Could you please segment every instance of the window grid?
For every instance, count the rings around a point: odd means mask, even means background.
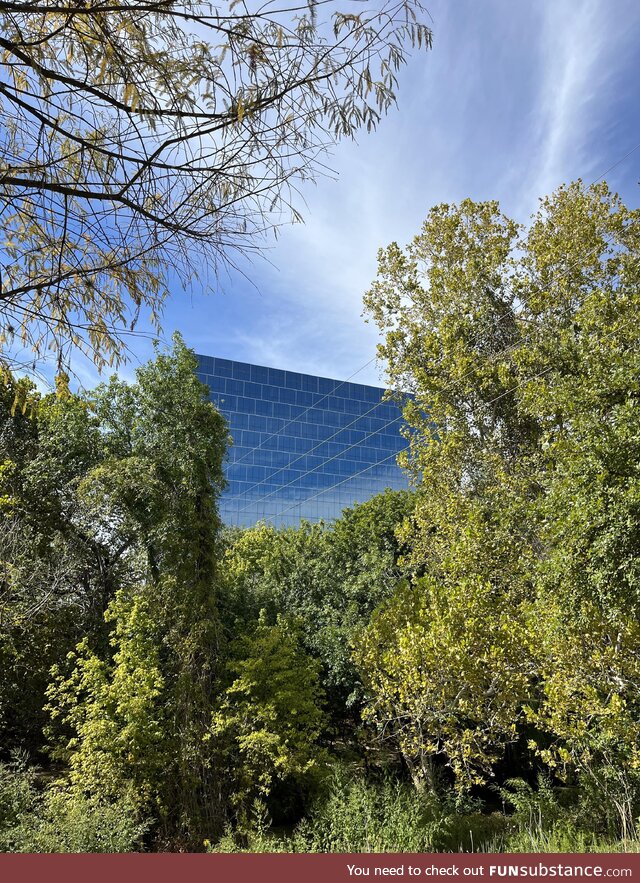
[[[400,432],[400,408],[394,401],[382,402],[385,389],[199,355],[197,374],[210,389],[210,397],[227,420],[233,441],[225,468],[228,486],[220,498],[221,519],[228,525],[249,526],[263,519],[279,526],[296,526],[303,518],[310,521],[331,520],[339,516],[343,509],[364,501],[388,488],[403,489],[409,484],[392,457],[406,447],[406,441]],[[308,499],[325,490],[321,497]]]

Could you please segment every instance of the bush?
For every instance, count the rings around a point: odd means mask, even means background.
[[[10,764],[0,764],[0,851],[12,851],[6,846],[9,842],[8,833],[18,825],[22,819],[33,811],[37,798],[34,782],[35,778],[35,772],[29,769],[21,758]]]
[[[255,812],[252,831],[240,841],[230,831],[210,850],[216,852],[317,852],[328,853],[341,852],[366,853],[455,851],[480,848],[504,829],[504,817],[498,813],[490,816],[463,811],[471,807],[456,807],[454,796],[442,798],[432,792],[419,792],[409,785],[390,778],[376,784],[361,778],[350,781],[345,776],[336,775],[328,794],[316,804],[310,815],[299,823],[291,834],[279,836],[269,829],[266,817]]]
[[[402,784],[389,780],[376,785],[360,780],[348,784],[338,779],[334,783],[327,800],[320,805],[305,824],[299,826],[298,835],[302,834],[315,852],[360,852],[369,853],[407,851],[430,851],[440,820],[433,801]]]
[[[554,787],[547,777],[539,776],[537,789],[520,779],[510,780],[500,792],[504,801],[514,807],[514,812],[506,818],[507,828],[503,835],[498,835],[491,846],[492,851],[508,852],[559,853],[577,853],[623,851],[637,851],[639,840],[620,840],[611,825],[611,818],[615,817],[615,807],[609,807],[604,797],[585,787],[588,782],[581,782],[579,788]]]
[[[548,778],[540,777],[536,788],[521,780],[511,780],[500,792],[505,804],[512,808],[512,812],[482,812],[482,802],[449,791],[420,793],[406,784],[390,779],[375,783],[363,779],[347,780],[346,776],[336,775],[330,790],[290,834],[279,833],[270,827],[270,820],[263,804],[256,802],[253,806],[251,831],[240,835],[230,829],[215,846],[205,843],[210,852],[297,853],[473,852],[536,853],[634,852],[640,850],[640,839],[618,840],[586,820],[582,790],[554,787]]]
[[[109,853],[133,851],[140,848],[142,838],[148,827],[148,822],[139,820],[134,811],[132,800],[126,795],[114,802],[105,802],[85,795],[60,783],[56,783],[41,791],[37,788],[37,773],[21,763],[0,766],[0,851],[27,853],[83,853],[92,852]]]

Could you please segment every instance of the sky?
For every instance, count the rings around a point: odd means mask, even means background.
[[[538,198],[553,191],[560,184],[580,177],[587,183],[603,175],[631,207],[640,205],[640,2],[628,0],[425,0],[433,31],[433,50],[415,53],[400,77],[397,105],[374,132],[337,145],[328,160],[336,176],[320,179],[303,188],[305,223],[284,228],[276,240],[268,240],[264,259],[256,258],[241,273],[231,272],[212,291],[181,291],[177,283],[164,311],[163,337],[177,329],[196,352],[341,379],[350,377],[375,356],[377,330],[362,318],[362,297],[376,275],[376,251],[394,241],[405,246],[418,231],[430,207],[440,202],[454,203],[466,198],[499,200],[504,211],[524,223],[536,208]],[[128,339],[134,357],[119,373],[132,378],[135,365],[151,356],[151,344],[146,337]],[[357,374],[358,382],[383,385],[383,367],[373,363]],[[88,387],[98,378],[90,365],[76,364],[79,380]]]

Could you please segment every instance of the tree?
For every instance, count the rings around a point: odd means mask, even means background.
[[[529,636],[522,618],[504,605],[504,599],[487,581],[461,577],[455,582],[441,584],[425,576],[413,588],[405,584],[375,612],[354,653],[369,697],[364,716],[376,726],[383,742],[399,750],[416,787],[436,791],[439,785],[438,764],[444,760],[454,773],[460,791],[493,777],[493,768],[507,743],[514,741],[524,717],[523,707],[530,694],[531,674]]]
[[[233,631],[237,624],[257,619],[263,609],[274,624],[280,612],[292,617],[300,624],[300,637],[305,650],[322,664],[323,681],[333,725],[341,729],[346,738],[352,738],[354,723],[359,722],[359,708],[362,697],[360,679],[351,657],[351,648],[375,607],[392,594],[405,571],[399,560],[409,550],[396,540],[395,532],[412,511],[415,496],[409,491],[387,491],[347,510],[330,525],[302,523],[299,528],[276,529],[263,524],[247,529],[231,540],[225,554],[223,607],[229,630]]]
[[[640,680],[640,634],[637,624],[640,595],[640,417],[638,407],[640,360],[638,340],[640,313],[638,258],[640,251],[640,211],[630,209],[603,184],[586,190],[573,183],[544,200],[526,241],[526,267],[531,280],[525,307],[529,336],[521,356],[523,372],[542,375],[537,382],[523,385],[519,406],[523,413],[535,414],[542,428],[536,481],[540,484],[534,511],[541,550],[536,597],[532,612],[536,638],[536,667],[540,673],[542,694],[529,710],[530,718],[552,742],[538,746],[545,760],[562,777],[575,777],[588,789],[613,836],[631,836],[640,805],[640,706],[637,699]]]
[[[529,748],[557,771],[563,765],[576,776],[588,775],[619,807],[620,831],[626,832],[637,806],[638,708],[636,699],[640,645],[634,623],[638,607],[638,368],[640,212],[628,209],[604,182],[587,188],[577,181],[546,198],[526,231],[500,213],[498,204],[464,201],[458,206],[439,205],[431,211],[420,233],[404,252],[395,243],[379,253],[379,274],[365,301],[386,339],[379,352],[388,360],[390,385],[413,390],[416,397],[404,410],[411,429],[407,463],[424,483],[411,521],[412,560],[430,579],[414,588],[425,593],[412,608],[407,625],[400,607],[381,612],[375,619],[363,676],[371,678],[370,708],[382,725],[394,710],[405,723],[398,742],[429,754],[442,749],[455,769],[457,761],[438,709],[455,710],[455,703],[433,694],[440,659],[476,716],[488,688],[454,656],[457,644],[473,638],[479,585],[493,601],[477,658],[500,658],[507,664],[493,683],[502,709],[510,709],[514,742],[534,723]],[[404,641],[412,633],[416,644],[394,659],[387,640],[376,649],[376,629]],[[448,620],[467,598],[470,624],[459,636]],[[527,651],[522,659],[514,648],[500,656],[509,634]],[[462,715],[455,722],[456,739],[469,726]],[[452,607],[443,614],[438,601],[442,591]],[[419,684],[406,698],[404,684]],[[483,727],[493,719],[487,707]]]
[[[196,359],[177,336],[172,350],[137,371],[137,383],[128,385],[116,379],[81,397],[63,389],[36,402],[31,415],[14,408],[3,427],[0,528],[9,526],[16,541],[2,547],[0,649],[3,748],[9,749],[28,737],[27,747],[41,750],[44,695],[53,664],[56,674],[48,690],[51,733],[59,757],[67,762],[72,790],[112,804],[124,792],[141,817],[154,816],[160,823],[155,833],[166,841],[194,844],[221,825],[223,816],[213,768],[203,738],[208,731],[222,663],[216,599],[218,536],[217,496],[224,483],[222,463],[227,441],[227,427],[195,375]]]
[[[531,648],[540,685],[539,694],[532,694],[525,710],[528,719],[542,736],[529,744],[559,778],[578,783],[595,806],[610,836],[626,839],[633,837],[640,799],[640,630],[635,616],[621,615],[584,598],[579,600],[562,583],[554,585],[554,592],[542,594],[532,606],[533,621],[528,632],[536,638]]]
[[[319,560],[314,562],[311,589],[308,594],[292,593],[283,597],[283,603],[288,611],[302,620],[306,648],[322,661],[329,706],[336,724],[349,740],[352,728],[359,723],[363,692],[359,674],[352,660],[352,648],[376,607],[392,595],[409,568],[401,560],[409,554],[409,547],[397,539],[396,534],[405,519],[411,516],[415,500],[413,492],[387,490],[365,502],[344,510],[325,533]]]
[[[42,749],[42,728],[46,721],[42,708],[51,665],[61,660],[85,634],[98,646],[105,636],[103,614],[122,575],[123,565],[118,545],[112,546],[96,537],[88,527],[77,492],[78,480],[98,463],[105,452],[96,421],[86,403],[63,393],[41,398],[27,380],[8,380],[1,386],[0,425],[0,633],[0,723],[4,752],[20,749],[35,753]]]
[[[39,356],[50,346],[61,356],[74,344],[90,354],[99,365],[116,362],[123,353],[123,334],[145,308],[156,322],[167,291],[168,266],[186,280],[201,264],[214,270],[237,251],[250,251],[262,231],[280,222],[286,209],[299,217],[292,201],[297,182],[320,173],[327,148],[334,138],[353,135],[361,127],[371,130],[393,103],[397,69],[405,62],[407,45],[431,46],[431,32],[418,18],[423,13],[418,0],[389,0],[364,11],[360,5],[268,4],[251,9],[232,0],[226,10],[197,0],[137,3],[104,0],[27,3],[18,0],[0,5],[0,44],[4,72],[0,86],[3,121],[0,167],[2,225],[5,232],[0,301],[0,346],[21,343]]]
[[[288,802],[296,801],[298,788],[304,796],[321,775],[325,752],[317,745],[327,722],[321,708],[323,697],[319,676],[319,665],[303,651],[293,625],[281,617],[274,625],[268,625],[263,619],[231,645],[231,659],[227,667],[233,677],[212,717],[211,734],[222,759],[237,823],[244,830],[251,822],[250,812],[256,800],[267,801],[276,785],[285,786],[290,791]]]

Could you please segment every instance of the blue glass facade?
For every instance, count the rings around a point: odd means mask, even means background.
[[[398,489],[408,487],[406,477],[396,464],[396,454],[408,444],[400,433],[402,418],[398,404],[383,401],[384,389],[199,355],[198,376],[210,388],[210,397],[228,421],[233,441],[226,468],[229,485],[220,502],[222,520],[229,525],[247,526],[262,520],[280,526],[297,525],[302,517],[313,521],[336,519],[344,508],[366,500],[387,488]]]

